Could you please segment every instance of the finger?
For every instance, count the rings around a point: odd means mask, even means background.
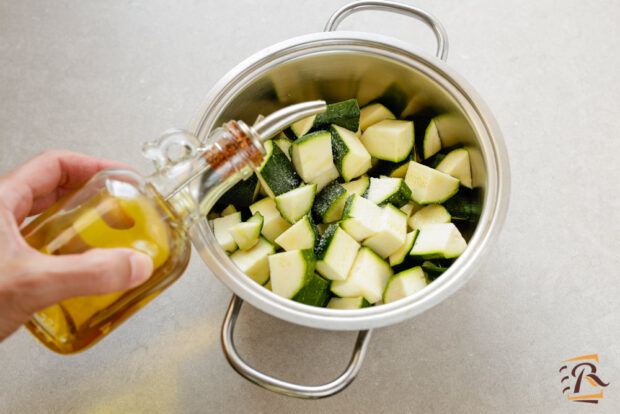
[[[60,198],[73,190],[60,187],[54,191],[44,196],[40,197],[34,199],[28,215],[29,216],[38,214],[50,207]]]
[[[54,193],[58,187],[65,189],[72,189],[76,188],[97,172],[109,168],[129,168],[121,163],[96,158],[63,150],[47,150],[18,167],[0,179],[0,193],[2,201],[8,209],[12,211],[19,222],[30,212],[35,199]],[[58,196],[58,192],[51,199],[55,200]]]
[[[145,282],[151,275],[153,271],[153,262],[149,256],[131,249],[117,248],[113,249],[93,249],[82,254],[54,256],[38,255],[31,262],[29,269],[29,275],[22,280],[21,289],[27,293],[31,310],[35,311],[71,297],[110,293],[131,288]]]

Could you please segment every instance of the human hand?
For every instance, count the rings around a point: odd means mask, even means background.
[[[14,332],[36,312],[60,301],[72,297],[109,293],[134,287],[147,280],[153,272],[153,262],[149,256],[131,249],[120,248],[106,249],[92,249],[84,253],[56,256],[45,255],[30,247],[20,234],[19,226],[27,216],[38,214],[48,208],[60,197],[78,187],[98,171],[109,168],[127,167],[118,163],[60,150],[47,150],[0,178],[0,342]]]

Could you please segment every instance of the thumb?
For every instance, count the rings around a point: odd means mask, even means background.
[[[54,256],[41,255],[30,268],[34,275],[36,282],[31,285],[38,294],[40,301],[42,306],[47,306],[71,297],[110,293],[134,287],[146,281],[151,275],[153,271],[153,262],[149,256],[131,249],[123,248],[111,248],[109,249],[93,249],[81,254]]]

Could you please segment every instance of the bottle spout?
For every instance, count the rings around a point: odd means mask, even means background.
[[[262,142],[272,138],[284,129],[293,123],[303,119],[326,111],[327,106],[325,101],[321,100],[315,100],[288,106],[273,113],[257,121],[252,127],[257,138]]]

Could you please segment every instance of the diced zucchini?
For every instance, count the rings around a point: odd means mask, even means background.
[[[437,124],[438,124],[438,118],[433,118],[435,119],[431,120],[426,129],[421,147],[420,157],[424,160],[429,158],[438,152],[442,149],[442,144]]]
[[[302,288],[308,284],[314,274],[316,259],[312,249],[306,249],[302,250],[296,250],[274,254],[268,257],[272,287],[272,291],[277,294],[286,298],[293,298]]]
[[[285,220],[284,220],[280,214],[273,199],[267,197],[254,203],[250,207],[250,211],[255,215],[257,211],[263,216],[264,220],[261,232],[270,242],[274,242],[276,238],[292,225]]]
[[[358,103],[356,99],[350,99],[345,101],[329,104],[325,112],[316,115],[312,128],[312,130],[316,130],[326,128],[333,124],[335,124],[351,131],[357,131],[359,126],[360,110]]]
[[[327,185],[331,182],[339,178],[339,172],[332,162],[327,169],[321,172],[309,181],[309,183],[313,183],[317,185],[317,192],[321,191]]]
[[[400,208],[407,216],[408,220],[411,215],[412,215],[423,207],[416,203],[412,201],[409,201],[408,203]]]
[[[419,291],[427,285],[427,281],[424,272],[420,266],[416,266],[416,267],[400,272],[392,276],[389,280],[383,295],[383,302],[387,304],[406,297]]]
[[[342,228],[357,241],[359,242],[377,233],[380,229],[380,224],[382,213],[382,209],[372,202],[356,194],[347,197],[341,223]]]
[[[221,216],[224,216],[232,214],[236,212],[237,212],[237,210],[234,205],[230,204],[224,208],[221,212]]]
[[[345,298],[332,297],[327,305],[327,308],[338,309],[359,309],[371,306],[371,304],[362,296],[357,296],[359,297]]]
[[[389,203],[399,208],[403,206],[409,202],[411,198],[411,191],[402,178],[391,178],[387,177],[381,178],[376,178],[372,177],[370,180],[370,184],[366,198],[378,205],[383,205]]]
[[[341,219],[344,206],[346,202],[347,196],[346,190],[337,182],[333,181],[324,188],[317,194],[316,199],[312,208],[313,217],[316,222],[325,223],[329,223],[337,221]]]
[[[439,223],[448,223],[451,221],[451,217],[448,211],[442,206],[438,204],[432,204],[422,208],[410,217],[408,221],[408,225],[413,229],[419,229],[428,224]]]
[[[279,195],[275,199],[276,207],[284,219],[293,224],[295,223],[309,212],[313,205],[316,192],[316,184],[311,184],[309,185],[305,185],[295,189]]]
[[[330,225],[321,238],[315,250],[317,258],[316,270],[324,277],[331,280],[344,280],[350,270],[360,246],[355,240],[337,225]]]
[[[266,155],[262,163],[257,170],[259,179],[268,196],[272,198],[278,195],[285,193],[298,187],[301,182],[291,162],[278,146],[273,144],[273,141],[269,140],[263,144],[266,151]]]
[[[446,174],[421,164],[410,160],[405,181],[411,190],[413,201],[421,205],[435,203],[442,203],[457,193],[459,186],[459,180]]]
[[[440,266],[430,261],[424,261],[422,264],[422,268],[426,274],[429,283],[433,281],[443,274],[448,268],[446,267]]]
[[[247,179],[240,181],[220,197],[216,204],[216,208],[219,210],[231,204],[234,205],[237,210],[240,210],[249,207],[255,200],[258,194],[260,187],[259,181],[256,174],[251,174]]]
[[[291,124],[290,128],[297,138],[301,137],[309,132],[313,126],[316,115],[312,115],[302,119],[292,124]]]
[[[275,246],[263,237],[260,237],[258,242],[251,248],[247,250],[238,250],[231,255],[230,258],[237,267],[248,276],[256,282],[263,286],[269,279],[270,273],[268,258],[271,255],[275,253]]]
[[[355,133],[346,129],[333,124],[330,129],[332,140],[332,150],[334,163],[343,179],[348,182],[355,178],[360,176],[367,172],[371,167],[371,156]]]
[[[395,119],[394,114],[383,105],[379,103],[368,105],[360,109],[360,129],[364,131],[370,126],[375,124],[383,120],[388,119]]]
[[[214,219],[213,222],[213,228],[215,237],[219,244],[225,251],[230,253],[236,250],[237,246],[229,231],[232,227],[241,222],[241,212],[237,212],[232,214]]]
[[[405,243],[407,232],[407,227],[406,214],[401,211],[397,208],[388,203],[382,210],[380,221],[379,231],[375,234],[364,240],[363,245],[369,247],[384,259],[394,253]]]
[[[291,125],[291,129],[295,134],[299,138],[310,132],[324,129],[328,129],[330,125],[335,124],[351,131],[357,131],[359,127],[360,109],[356,99],[351,99],[344,101],[338,102],[327,105],[326,111],[320,114],[311,116],[303,119]]]
[[[272,287],[271,285],[271,281],[269,279],[263,286],[267,289],[271,291]]]
[[[459,148],[453,150],[447,154],[435,168],[439,171],[443,172],[459,180],[462,186],[472,189],[472,182],[470,160],[468,151],[464,148]]]
[[[453,220],[462,220],[470,222],[476,222],[480,217],[482,206],[479,194],[477,190],[470,190],[464,187],[460,187],[456,195],[455,195],[443,203],[444,206],[451,215]]]
[[[230,233],[240,250],[247,250],[254,246],[258,242],[263,224],[263,216],[258,212],[245,222],[239,223],[230,228]]]
[[[321,307],[325,307],[330,298],[330,282],[317,274],[314,273],[307,284],[292,298],[293,300],[307,305]]]
[[[274,139],[273,138],[273,143],[277,145],[290,161],[291,158],[290,152],[290,148],[292,144],[292,140],[291,140],[283,134],[280,135],[280,136]]]
[[[345,280],[332,281],[331,290],[335,295],[342,297],[355,297],[362,296],[366,298],[369,303],[373,304],[381,300],[383,292],[388,281],[393,272],[389,265],[375,253],[367,247],[363,247],[359,250],[349,274]]]
[[[353,194],[357,194],[363,196],[366,192],[369,186],[370,181],[368,175],[364,175],[356,180],[345,183],[340,185],[347,191],[347,195],[349,196]]]
[[[406,237],[404,242],[399,249],[389,256],[389,264],[393,267],[399,265],[403,263],[407,257],[413,245],[418,234],[419,230],[416,229],[411,232],[407,233]]]
[[[317,240],[319,236],[318,231],[311,221],[310,216],[306,215],[275,239],[275,243],[282,247],[285,251],[309,249],[314,249]]]
[[[412,151],[414,142],[414,127],[413,122],[409,121],[393,120],[384,120],[367,128],[360,139],[372,157],[393,162],[399,162],[405,160]]]
[[[291,149],[292,161],[298,174],[306,182],[312,182],[312,179],[316,177],[333,166],[333,160],[331,138],[331,133],[325,130],[321,130],[306,135],[293,142]]]
[[[457,257],[461,255],[467,246],[466,242],[457,228],[453,223],[440,223],[438,224],[426,224],[420,231],[410,252],[410,255],[416,257],[424,259],[444,258],[448,259]]]

